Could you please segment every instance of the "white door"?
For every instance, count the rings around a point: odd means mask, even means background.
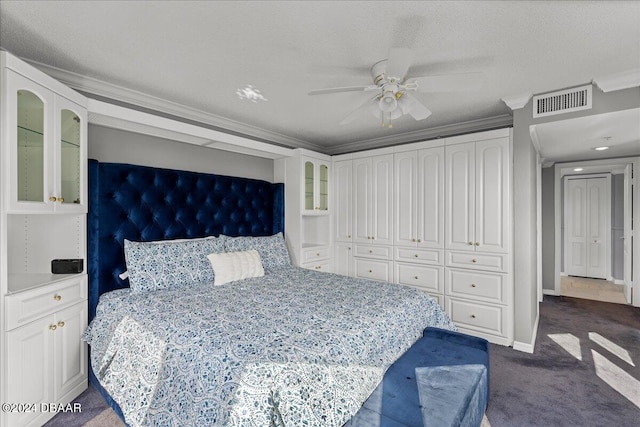
[[[446,216],[449,220],[446,225],[445,242],[446,249],[473,251],[475,239],[475,163],[475,142],[447,146],[445,150],[446,162]]]
[[[418,215],[416,168],[417,158],[417,151],[411,151],[394,154],[394,198],[395,202],[394,235],[396,245],[415,246],[417,242],[416,223],[416,218]]]
[[[370,222],[369,214],[371,202],[371,158],[353,160],[353,178],[354,182],[353,191],[353,241],[357,243],[371,243]]]
[[[346,241],[350,242],[352,238],[352,187],[352,160],[346,160],[340,161],[334,163],[335,176],[333,189],[336,195],[335,200],[335,241]]]
[[[87,326],[87,308],[86,303],[80,303],[55,314],[55,321],[56,328],[55,335],[55,346],[54,357],[55,363],[54,400],[59,400],[72,391],[87,378],[88,359],[87,346],[81,339],[83,333]]]
[[[610,189],[611,182],[609,177],[600,177],[598,178],[567,178],[565,185],[565,273],[571,275],[607,279],[609,275],[610,237],[610,216],[611,212]]]
[[[352,252],[352,243],[337,243],[335,246],[335,258],[334,267],[335,265],[334,273],[347,276],[352,276],[353,274],[352,267],[353,263]]]
[[[393,154],[374,156],[372,159],[372,194],[371,217],[372,243],[393,245]]]
[[[443,248],[444,242],[444,146],[430,149],[419,150],[418,155],[417,179],[418,185],[418,215],[416,220],[418,247]]]
[[[476,251],[481,252],[506,253],[508,249],[509,229],[509,189],[508,185],[509,167],[509,138],[501,138],[477,142],[475,149],[476,163],[475,172],[475,239],[473,240]]]
[[[631,221],[632,215],[632,187],[631,183],[632,173],[632,164],[628,164],[625,168],[624,173],[624,194],[623,198],[624,222],[624,233],[623,237],[624,241],[623,248],[623,270],[624,292],[627,303],[632,304],[632,248],[632,237],[633,233]]]

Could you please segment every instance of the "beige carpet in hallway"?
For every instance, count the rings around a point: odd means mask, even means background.
[[[561,286],[560,295],[564,296],[587,299],[615,303],[626,304],[623,288],[623,285],[618,285],[606,280],[569,276],[561,276]]]

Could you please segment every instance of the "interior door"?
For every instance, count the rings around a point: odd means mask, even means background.
[[[633,237],[631,220],[632,216],[632,187],[631,183],[632,173],[632,164],[627,164],[624,171],[624,194],[623,198],[624,220],[624,226],[623,237],[624,241],[623,248],[623,271],[624,291],[626,302],[632,304],[632,235]]]
[[[565,227],[566,231],[565,248],[565,273],[569,275],[607,279],[609,275],[610,237],[611,230],[610,221],[611,209],[610,188],[611,182],[609,177],[595,177],[593,178],[567,178],[565,185]]]

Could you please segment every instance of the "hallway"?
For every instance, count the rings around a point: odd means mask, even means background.
[[[623,285],[617,285],[610,281],[605,280],[571,276],[561,276],[561,284],[560,295],[564,296],[587,299],[613,303],[626,304],[624,294]]]

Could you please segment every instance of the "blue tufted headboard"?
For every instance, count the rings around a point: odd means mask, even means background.
[[[139,241],[200,237],[223,234],[231,236],[265,236],[284,231],[284,185],[259,180],[115,163],[102,163],[89,159],[88,263],[89,293],[89,320],[93,319],[99,296],[103,293],[128,286],[128,280],[123,281],[117,276],[126,270],[123,249],[124,239]]]

